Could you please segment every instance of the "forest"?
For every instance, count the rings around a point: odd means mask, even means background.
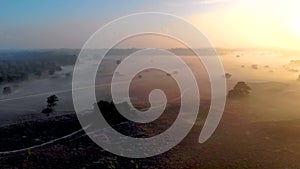
[[[0,51],[0,84],[11,82],[15,82],[27,80],[31,75],[33,76],[40,77],[45,74],[49,75],[53,75],[57,71],[61,71],[61,66],[72,65],[75,63],[77,56],[76,54],[79,53],[75,50],[50,50],[44,51],[46,50],[34,51],[27,51],[21,50],[23,51]]]

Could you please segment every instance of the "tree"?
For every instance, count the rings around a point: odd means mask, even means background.
[[[56,102],[60,101],[59,100],[57,96],[56,95],[52,95],[48,97],[47,100],[47,108],[43,109],[42,112],[42,113],[47,115],[48,116],[52,113],[54,112],[54,107],[56,106]]]
[[[73,74],[70,72],[66,73],[65,74],[66,77],[69,77]]]
[[[225,73],[225,75],[224,75],[226,79],[228,79],[233,75],[229,73]]]
[[[55,106],[57,101],[59,101],[57,96],[56,95],[52,95],[48,97],[47,100],[47,107],[52,108]]]
[[[116,63],[116,64],[120,64],[121,62],[121,60],[117,60]]]
[[[42,73],[42,72],[38,70],[34,72],[34,75],[38,77],[41,77]]]
[[[48,69],[48,74],[50,75],[54,75],[55,71],[54,69],[50,69],[49,71]]]
[[[243,98],[249,96],[250,94],[251,89],[245,82],[241,81],[237,83],[232,90],[229,91],[227,97],[230,98]]]
[[[11,87],[7,86],[3,88],[3,94],[10,94],[12,92]]]

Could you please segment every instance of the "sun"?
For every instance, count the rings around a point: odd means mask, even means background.
[[[294,22],[291,26],[292,31],[298,36],[300,37],[300,21],[296,22]]]
[[[290,18],[288,20],[288,26],[290,30],[294,34],[300,38],[300,11],[296,11],[298,12],[292,14]]]

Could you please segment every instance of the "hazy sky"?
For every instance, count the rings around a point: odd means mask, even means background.
[[[163,12],[173,14],[185,18],[201,30],[216,47],[269,47],[298,48],[300,45],[300,4],[298,0],[197,0],[192,0],[186,1],[172,0],[158,1],[160,0],[144,1],[138,0],[118,1],[114,0],[106,1],[92,1],[67,0],[63,1],[53,0],[46,0],[42,1],[34,0],[20,1],[12,0],[0,1],[0,48],[12,48],[16,49],[21,48],[81,48],[85,41],[99,28],[113,19],[136,12]]]

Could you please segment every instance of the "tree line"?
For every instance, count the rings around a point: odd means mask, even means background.
[[[76,60],[76,54],[64,51],[59,52],[54,50],[55,51],[30,51],[32,52],[24,51],[12,51],[0,52],[0,84],[3,83],[21,81],[28,79],[29,75],[34,75],[40,77],[44,73],[48,73],[46,74],[53,75],[57,71],[61,71],[61,66],[69,65],[73,65]]]

